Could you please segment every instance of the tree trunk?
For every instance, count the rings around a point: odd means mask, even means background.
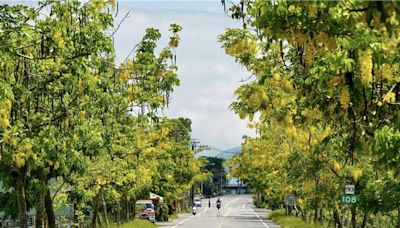
[[[335,228],[337,224],[337,228],[343,228],[343,225],[339,215],[339,213],[337,209],[335,209],[334,214],[335,226]]]
[[[104,197],[104,192],[105,191],[101,190],[101,194],[103,207],[104,219],[106,224],[106,228],[109,228],[109,224],[107,212],[107,208],[106,203]]]
[[[98,210],[99,204],[99,194],[101,193],[99,193],[94,197],[93,202],[93,208],[92,223],[91,227],[93,227],[93,228],[97,227]]]
[[[368,211],[365,211],[364,214],[362,224],[362,226],[360,227],[365,228],[367,223],[368,217]]]
[[[125,217],[126,221],[129,221],[130,218],[129,213],[130,215],[129,211],[130,213],[129,207],[129,203],[127,195],[124,196],[125,208],[125,214],[126,212]]]
[[[322,207],[319,211],[319,221],[322,225],[322,223],[324,219],[323,213],[323,209]]]
[[[54,211],[51,197],[49,188],[48,190],[47,188],[45,196],[45,205],[47,216],[48,224],[49,228],[56,228],[56,224]]]
[[[314,223],[317,223],[318,219],[318,208],[319,207],[315,206],[314,211],[314,220],[313,218]]]
[[[27,228],[27,208],[26,204],[25,187],[25,171],[20,171],[22,172],[18,173],[17,180],[17,194],[19,213],[19,224],[20,228]]]
[[[46,227],[47,223],[46,224],[45,219],[47,219],[45,211],[45,196],[46,192],[42,190],[38,195],[36,207],[35,227],[39,228]],[[45,176],[44,175],[43,170],[39,169],[41,170],[38,170],[37,175],[39,179],[41,184],[44,186],[46,186]]]
[[[356,212],[357,214],[356,209],[356,207],[352,206],[354,207],[351,207],[351,223],[353,228],[356,228],[357,224],[356,219]]]
[[[306,213],[305,215],[304,208],[301,206],[299,206],[300,210],[300,215],[301,213],[302,220],[306,222],[307,220]]]
[[[120,225],[121,223],[121,208],[119,203],[117,203],[117,224]]]
[[[123,222],[127,222],[126,211],[126,199],[124,194],[121,199],[122,216],[122,220]]]
[[[121,220],[122,222],[126,222],[128,217],[127,216],[127,208],[126,204],[127,198],[125,194],[121,196],[119,205],[121,209]]]
[[[294,205],[293,207],[296,213],[295,216],[298,217],[299,215],[299,211],[297,207],[297,205]]]
[[[38,196],[38,201],[36,206],[36,210],[35,227],[37,228],[41,228],[45,227],[45,222],[44,224],[45,218],[45,193],[41,192]]]
[[[132,215],[133,219],[134,220],[136,216],[136,199],[133,199],[133,217]]]

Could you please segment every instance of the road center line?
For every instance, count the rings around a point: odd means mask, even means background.
[[[270,228],[259,216],[256,212],[252,209],[257,218],[259,219],[266,228]]]
[[[195,216],[191,216],[183,220],[177,224],[172,227],[173,228],[175,228],[182,224],[190,219],[194,217]]]
[[[221,222],[218,227],[221,228],[224,222],[226,217],[228,216],[231,211],[231,208],[228,208],[228,210],[224,215],[223,220]]]
[[[236,199],[232,200],[226,204],[226,207],[230,204],[240,199],[242,197],[237,197]]]

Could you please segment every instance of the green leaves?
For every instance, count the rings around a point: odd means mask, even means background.
[[[400,126],[399,122],[393,126],[385,126],[375,132],[375,141],[373,147],[373,152],[378,156],[380,164],[390,169],[399,170],[400,168]]]
[[[149,189],[155,189],[165,195],[168,203],[178,199],[197,181],[201,179],[200,168],[201,164],[190,149],[190,120],[159,118],[157,111],[166,107],[170,99],[169,95],[178,84],[175,48],[179,45],[181,26],[172,23],[169,43],[159,54],[155,54],[161,34],[158,29],[149,28],[136,50],[135,57],[117,68],[114,61],[114,48],[112,39],[107,32],[113,26],[113,18],[108,8],[113,1],[98,0],[82,3],[76,0],[62,2],[58,1],[45,1],[40,3],[38,9],[21,6],[0,6],[1,17],[0,26],[0,101],[0,173],[1,177],[16,176],[33,180],[26,183],[18,194],[26,190],[29,196],[34,193],[41,197],[51,188],[58,188],[53,203],[60,205],[74,202],[78,209],[99,199],[99,193],[108,196],[107,203],[113,204],[123,199],[133,201],[140,197],[148,196]],[[10,179],[3,188],[16,188],[15,179]],[[133,106],[137,106],[142,110],[138,116],[134,115]],[[44,17],[37,16],[44,8],[50,13]],[[28,203],[37,203],[35,199],[27,198]],[[27,212],[20,210],[20,217]]]
[[[398,131],[394,123],[398,123],[398,85],[393,81],[398,75],[394,69],[399,67],[393,61],[394,57],[399,55],[398,42],[399,30],[390,24],[399,19],[397,14],[393,13],[398,4],[394,2],[353,2],[343,3],[331,1],[309,2],[280,1],[276,2],[262,1],[245,1],[230,8],[231,17],[242,19],[244,29],[228,29],[218,37],[226,53],[234,58],[254,75],[254,80],[240,86],[236,91],[237,100],[230,105],[241,118],[250,117],[250,125],[257,129],[257,138],[247,139],[243,147],[243,154],[229,162],[234,174],[245,179],[254,190],[274,200],[271,204],[282,203],[285,194],[295,194],[301,201],[306,210],[325,208],[339,214],[340,209],[337,203],[337,193],[347,181],[362,185],[359,190],[362,197],[359,203],[362,210],[376,212],[382,209],[382,205],[398,199],[394,196],[391,200],[385,193],[376,190],[375,179],[381,181],[380,186],[399,183],[385,179],[387,173],[397,173],[399,169],[398,162]],[[258,114],[258,121],[253,121],[254,114]],[[373,202],[379,202],[373,210]],[[274,193],[273,188],[282,194]]]

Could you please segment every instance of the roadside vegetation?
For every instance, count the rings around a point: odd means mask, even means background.
[[[312,223],[308,223],[303,220],[300,218],[287,215],[286,211],[282,209],[278,210],[275,210],[270,213],[269,218],[273,221],[278,224],[283,228],[323,228],[330,227],[325,224],[322,224],[317,222],[316,224]]]
[[[243,79],[244,83],[235,91],[236,99],[230,106],[241,118],[248,120],[249,126],[257,132],[256,137],[246,137],[241,155],[235,157],[226,163],[233,175],[242,179],[253,192],[258,206],[267,206],[271,208],[285,207],[287,215],[295,215],[307,222],[331,221],[332,226],[343,227],[349,210],[351,227],[400,227],[400,178],[399,174],[400,154],[400,69],[399,61],[400,51],[400,3],[396,1],[281,1],[245,0],[237,4],[223,0],[228,15],[243,22],[243,28],[229,28],[219,38],[224,51],[250,72],[251,77]],[[347,184],[354,185],[356,198],[347,204],[339,203]]]
[[[179,45],[181,26],[171,23],[168,43],[163,48],[159,48],[160,33],[158,29],[148,27],[142,40],[133,46],[129,56],[121,63],[115,62],[114,37],[120,25],[114,23],[114,18],[118,13],[118,5],[112,0],[79,1],[75,0],[60,1],[47,0],[39,2],[37,6],[12,5],[0,4],[0,181],[0,211],[4,212],[4,217],[19,221],[18,227],[26,228],[28,223],[28,211],[36,209],[36,227],[54,227],[68,223],[81,227],[89,221],[92,227],[99,226],[100,218],[112,217],[111,221],[105,218],[102,225],[109,226],[114,220],[124,224],[135,217],[134,204],[137,199],[148,199],[151,191],[165,199],[158,209],[166,217],[181,210],[192,203],[190,190],[207,176],[200,171],[204,160],[195,158],[191,145],[191,120],[184,118],[171,119],[161,114],[171,101],[171,94],[179,82],[176,63],[176,49]],[[140,221],[133,224],[147,224]]]
[[[154,224],[148,221],[142,220],[136,220],[123,224],[124,225],[120,225],[114,224],[110,225],[110,228],[154,228],[158,227]]]

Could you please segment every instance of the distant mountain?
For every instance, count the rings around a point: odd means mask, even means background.
[[[241,146],[237,146],[239,147],[236,147],[221,151],[221,150],[214,148],[210,148],[210,150],[206,150],[199,153],[195,156],[201,157],[199,156],[216,157],[221,158],[227,160],[236,155],[240,154],[242,149]]]

